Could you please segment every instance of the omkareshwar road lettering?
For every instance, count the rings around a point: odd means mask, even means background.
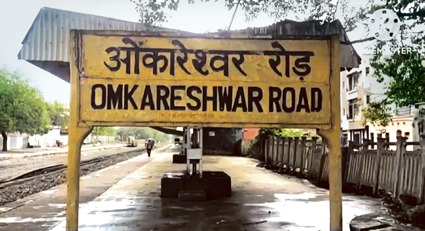
[[[139,110],[162,111],[200,111],[205,112],[209,111],[232,112],[240,111],[245,112],[255,112],[262,113],[265,109],[273,113],[293,113],[297,112],[316,113],[321,112],[323,99],[322,90],[316,87],[309,88],[305,87],[296,88],[290,87],[286,87],[282,88],[271,86],[267,89],[269,94],[268,105],[263,105],[264,96],[263,89],[255,86],[242,87],[224,86],[197,86],[175,85],[170,86],[160,85],[151,86],[147,85],[142,86],[138,85],[120,84],[116,85],[108,84],[96,84],[91,87],[91,107],[95,110]],[[135,93],[141,90],[141,97],[135,99]],[[186,97],[185,104],[182,97]]]
[[[141,74],[141,66],[152,69],[152,74],[155,75],[165,72],[168,67],[170,76],[175,76],[175,66],[179,66],[187,75],[192,75],[185,65],[187,62],[192,63],[194,69],[201,75],[206,76],[210,73],[209,69],[213,72],[223,72],[224,76],[229,77],[230,72],[228,67],[232,64],[242,76],[249,76],[243,69],[243,64],[245,60],[245,55],[261,55],[269,57],[269,64],[272,70],[279,76],[283,76],[280,70],[281,56],[285,56],[284,75],[289,78],[292,72],[302,80],[311,73],[311,58],[315,56],[314,52],[305,50],[293,51],[287,50],[277,41],[271,42],[271,46],[274,50],[255,51],[257,52],[242,50],[210,50],[192,49],[186,48],[184,44],[178,39],[171,40],[171,44],[176,47],[171,49],[142,47],[144,42],[140,41],[134,41],[130,38],[126,37],[122,39],[123,44],[132,46],[112,46],[105,49],[105,52],[110,55],[107,61],[103,61],[104,66],[112,72],[116,72],[124,65],[126,74]],[[195,58],[190,61],[188,54],[194,54]],[[291,59],[295,60],[292,65]],[[121,53],[125,54],[123,59]]]

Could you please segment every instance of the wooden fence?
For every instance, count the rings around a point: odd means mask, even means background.
[[[359,145],[351,143],[348,148],[342,148],[342,173],[343,187],[361,189],[367,188],[371,189],[373,194],[377,194],[379,189],[398,195],[404,194],[416,197],[420,203],[424,203],[425,149],[425,138],[418,142],[406,142],[406,138],[399,136],[396,143],[387,143],[384,139],[379,137],[377,142],[370,142],[364,139],[363,144]],[[295,175],[299,177],[306,177],[311,181],[318,184],[328,184],[328,179],[329,165],[328,152],[326,146],[318,142],[318,137],[313,137],[310,141],[304,137],[300,138],[284,137],[282,138],[271,138],[265,141],[262,150],[265,160],[266,167],[281,173]],[[406,151],[407,145],[413,145],[412,151]]]

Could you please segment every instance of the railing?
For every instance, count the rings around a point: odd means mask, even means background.
[[[423,139],[419,142],[406,142],[406,138],[399,137],[396,143],[388,143],[382,138],[378,138],[378,142],[374,143],[364,140],[362,145],[357,145],[351,142],[348,148],[342,148],[342,172],[343,188],[349,188],[362,189],[366,187],[372,190],[372,194],[378,194],[379,189],[398,195],[404,194],[416,197],[420,203],[424,203],[425,173],[425,140]],[[266,167],[281,173],[295,175],[299,177],[307,177],[309,180],[319,184],[327,184],[329,171],[328,167],[329,163],[328,152],[326,146],[318,142],[318,138],[314,137],[309,141],[305,137],[299,138],[285,137],[283,138],[271,138],[266,140],[262,149],[265,160]],[[408,145],[421,148],[414,151],[405,151]],[[377,149],[371,149],[368,147],[374,147]]]

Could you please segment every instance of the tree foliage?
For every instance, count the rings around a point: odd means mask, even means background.
[[[421,64],[421,60],[425,58],[425,56],[421,56],[420,52],[414,51],[406,53],[396,53],[390,57],[384,58],[382,60],[378,60],[379,56],[375,56],[371,64],[375,69],[374,74],[378,79],[378,81],[383,81],[384,76],[388,76],[391,80],[386,87],[386,95],[387,99],[382,103],[387,104],[394,104],[399,107],[408,106],[420,102],[425,102],[425,75],[424,68]]]
[[[69,109],[66,108],[66,106],[56,101],[52,103],[48,102],[46,106],[47,107],[47,111],[51,122],[51,125],[56,126],[60,126],[62,130],[66,130],[68,129],[69,119]]]
[[[47,132],[50,122],[46,107],[46,103],[43,98],[39,90],[30,86],[26,80],[18,73],[13,73],[4,68],[0,68],[0,131],[3,137],[3,151],[7,151],[7,145],[5,145],[7,140],[7,133],[16,132],[32,134]]]
[[[303,129],[296,129],[276,128],[262,128],[259,130],[259,134],[257,137],[260,139],[266,139],[270,137],[301,137],[305,133]]]
[[[363,125],[366,125],[367,123],[371,123],[371,124],[380,126],[385,127],[391,122],[390,114],[387,112],[389,111],[385,103],[379,102],[372,102],[370,103],[369,103],[368,107],[362,110],[362,111],[364,118]]]
[[[242,9],[245,14],[246,20],[251,20],[257,17],[261,13],[265,13],[270,17],[276,19],[276,21],[286,19],[292,19],[301,21],[308,20],[313,20],[332,21],[338,18],[339,14],[342,22],[349,31],[354,28],[355,22],[359,20],[360,14],[353,14],[353,12],[362,12],[366,9],[349,3],[352,1],[346,0],[325,1],[321,0],[290,0],[286,1],[278,0],[260,0],[256,1],[248,0],[225,0],[224,5],[230,10],[239,4],[239,9]],[[177,10],[181,0],[131,0],[136,6],[136,10],[140,16],[140,21],[149,27],[154,26],[159,26],[168,20],[167,11]],[[195,0],[186,0],[190,4],[195,3]],[[207,2],[212,0],[201,0],[200,2]]]
[[[130,136],[134,136],[136,140],[140,139],[144,139],[153,138],[157,141],[162,142],[168,142],[172,140],[173,136],[171,136],[162,132],[160,132],[151,128],[130,127],[125,127],[123,128],[119,128],[117,131],[117,135],[121,137],[120,138],[122,141],[127,139]]]
[[[92,134],[96,136],[115,136],[117,133],[115,129],[111,127],[94,127],[91,134]]]
[[[302,129],[297,129],[277,128],[261,128],[258,133],[250,147],[248,152],[255,158],[259,159],[260,160],[264,160],[264,155],[261,155],[262,145],[264,145],[265,140],[270,138],[273,137],[300,137],[304,135],[305,131]]]

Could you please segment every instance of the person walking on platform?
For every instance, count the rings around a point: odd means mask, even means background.
[[[150,157],[151,151],[153,147],[155,142],[154,141],[154,140],[150,138],[145,142],[145,146],[147,151],[148,157]]]

